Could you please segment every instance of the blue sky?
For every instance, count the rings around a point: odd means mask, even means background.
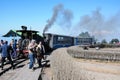
[[[94,35],[98,33],[96,32],[99,30],[93,30],[97,33],[94,32],[92,33],[92,30],[86,29],[89,27],[79,27],[78,24],[80,23],[81,19],[84,15],[89,15],[91,18],[92,13],[98,9],[100,9],[100,11],[99,12],[104,16],[105,20],[112,18],[110,17],[112,16],[119,15],[120,11],[120,4],[119,6],[120,1],[118,0],[0,0],[0,35],[7,33],[10,29],[16,29],[14,30],[21,29],[21,26],[24,25],[28,27],[29,30],[30,28],[34,30],[40,31],[40,33],[42,33],[44,28],[47,23],[48,19],[49,19],[52,17],[53,13],[53,9],[56,5],[61,4],[64,6],[64,9],[69,9],[72,13],[73,14],[72,23],[71,27],[69,29],[65,27],[61,27],[56,20],[54,23],[51,27],[47,32],[49,32],[57,34],[72,35],[76,36],[83,31],[88,31]],[[103,37],[99,39],[103,39],[105,38],[108,40],[112,38],[119,38],[118,35],[120,35],[119,28],[120,27],[116,27],[116,29],[110,29],[102,27],[104,29],[101,29],[100,27],[101,32],[107,33],[107,35],[102,34],[98,35],[96,35],[97,38],[101,37]],[[118,33],[114,33],[117,31],[118,31]],[[76,28],[76,26],[78,27],[80,28]],[[59,19],[60,18],[56,19],[59,20]],[[95,28],[98,29],[100,29],[99,28]],[[111,33],[109,32],[112,31]],[[109,36],[110,35],[112,36]]]

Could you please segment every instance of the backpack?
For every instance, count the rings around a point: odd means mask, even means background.
[[[44,60],[44,56],[42,52],[43,50],[43,48],[39,49],[41,48],[39,46],[37,49],[37,58],[41,58],[42,59],[43,58]]]
[[[39,46],[37,49],[37,56],[41,55],[42,52]]]

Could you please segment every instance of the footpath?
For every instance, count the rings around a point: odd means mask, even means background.
[[[48,56],[46,57],[47,59],[42,61],[42,64],[43,66],[39,68],[37,62],[36,62],[34,66],[35,68],[35,70],[30,69],[28,68],[29,64],[29,60],[25,60],[24,62],[21,62],[21,60],[15,62],[19,63],[18,62],[21,64],[17,64],[14,70],[13,69],[12,70],[10,66],[12,65],[8,64],[10,65],[5,65],[5,67],[6,69],[2,71],[0,69],[0,72],[4,74],[1,74],[0,79],[1,80],[50,80],[51,76],[47,74],[50,73],[50,69],[49,71],[50,67],[50,61]]]
[[[28,68],[28,64],[24,64],[26,65],[22,68],[21,69],[20,71],[16,72],[17,73],[8,80],[40,80],[39,77],[39,76],[41,73],[41,68],[37,68],[34,70]]]
[[[48,53],[45,58],[45,60],[42,60],[42,65],[44,65],[40,68],[38,68],[38,66],[37,61],[34,66],[35,68],[35,70],[30,69],[28,68],[29,64],[29,59],[18,59],[14,61],[15,66],[16,65],[14,70],[12,69],[10,64],[9,63],[4,66],[4,70],[1,70],[1,65],[0,68],[0,80],[51,80],[51,75],[49,75],[49,72],[51,74],[51,70],[50,61],[51,61],[50,57],[50,53]]]
[[[10,63],[8,62],[10,61],[6,61],[4,66],[4,70],[1,70],[1,61],[0,64],[0,77],[2,75],[8,71],[12,68]],[[27,60],[28,59],[17,59],[13,60],[15,66],[16,66]]]
[[[26,60],[26,61],[20,64],[19,63],[13,71],[13,69],[9,69],[7,72],[3,73],[4,74],[0,76],[0,80],[42,80],[40,79],[41,69],[43,68],[38,68],[37,66],[39,65],[35,64],[35,70],[30,69],[28,68],[29,64],[29,60]],[[6,66],[7,66],[7,65],[6,64]],[[8,66],[8,68],[9,68],[9,67]]]

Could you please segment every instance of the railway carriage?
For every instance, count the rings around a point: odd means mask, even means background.
[[[46,40],[45,40],[48,44],[51,49],[56,49],[62,47],[67,47],[75,45],[74,44],[74,37],[62,35],[53,34],[49,33],[47,33],[43,35],[46,37]]]

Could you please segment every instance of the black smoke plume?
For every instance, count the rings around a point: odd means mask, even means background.
[[[61,4],[56,5],[53,9],[53,14],[51,18],[51,19],[48,20],[46,25],[45,26],[44,30],[43,31],[44,34],[47,30],[48,32],[48,28],[49,30],[53,24],[57,21],[58,18],[59,20],[58,20],[59,22],[60,24],[58,25],[63,26],[69,26],[70,28],[72,17],[73,19],[73,15],[71,11],[67,9],[64,9],[64,6]],[[62,14],[62,18],[63,19],[59,19],[59,16],[61,16]]]

